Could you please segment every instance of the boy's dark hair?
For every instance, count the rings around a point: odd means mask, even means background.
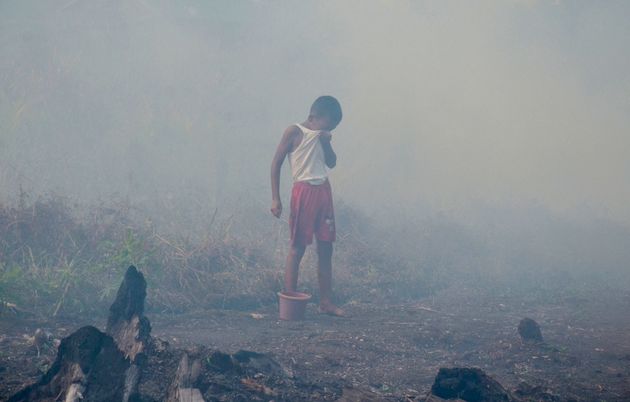
[[[342,120],[342,112],[340,104],[337,99],[331,96],[321,96],[316,99],[312,105],[310,110],[310,114],[314,116],[326,116],[330,118],[336,125]]]

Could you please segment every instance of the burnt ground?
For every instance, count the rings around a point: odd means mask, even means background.
[[[317,384],[307,395],[309,400],[335,400],[345,388],[352,387],[372,392],[387,400],[411,401],[420,400],[427,394],[440,367],[463,366],[481,368],[523,400],[630,401],[630,292],[600,288],[596,289],[513,292],[503,289],[481,290],[460,286],[438,292],[434,296],[411,303],[384,305],[349,302],[344,306],[351,317],[344,319],[318,315],[314,306],[309,306],[306,320],[301,322],[278,322],[274,305],[254,311],[209,310],[177,315],[147,313],[153,327],[152,334],[169,342],[172,346],[186,348],[199,344],[230,353],[243,349],[267,353],[304,383]],[[0,320],[0,399],[5,399],[25,384],[35,381],[54,359],[56,351],[51,342],[41,344],[39,357],[30,338],[38,327],[50,332],[53,338],[61,338],[87,323],[103,328],[105,319],[84,318],[43,320],[5,313]],[[540,324],[545,341],[541,344],[523,344],[517,332],[518,322],[525,317],[531,317]]]

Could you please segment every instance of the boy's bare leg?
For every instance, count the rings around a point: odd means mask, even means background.
[[[297,290],[297,286],[299,267],[300,263],[305,252],[305,246],[291,245],[287,258],[286,263],[284,278],[285,291],[296,292]]]
[[[318,240],[317,243],[318,265],[318,275],[320,294],[320,312],[338,316],[343,316],[344,312],[332,303],[332,260],[333,246],[332,242]]]

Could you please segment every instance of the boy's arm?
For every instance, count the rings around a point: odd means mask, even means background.
[[[295,126],[292,126],[286,129],[278,146],[271,165],[271,179],[272,201],[271,212],[275,217],[280,218],[282,211],[282,205],[279,192],[281,167],[287,154],[291,152],[296,135],[299,129]]]
[[[331,144],[332,137],[331,133],[327,131],[323,131],[320,135],[320,142],[324,151],[325,162],[327,166],[331,169],[335,167],[337,158]]]

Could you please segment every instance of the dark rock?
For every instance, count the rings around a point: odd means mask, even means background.
[[[438,373],[431,389],[431,394],[443,399],[451,400],[456,399],[472,402],[488,402],[511,401],[513,400],[507,391],[495,380],[486,374],[481,369],[475,368],[441,368]]]
[[[543,339],[539,324],[532,319],[528,318],[523,318],[520,322],[518,326],[518,332],[524,342],[533,343],[543,342]]]
[[[36,383],[24,389],[13,396],[8,400],[13,402],[24,401],[64,400],[69,401],[79,400],[86,401],[103,401],[122,400],[124,391],[125,373],[130,365],[116,346],[112,338],[91,326],[81,328],[61,341],[56,360],[46,374]]]

